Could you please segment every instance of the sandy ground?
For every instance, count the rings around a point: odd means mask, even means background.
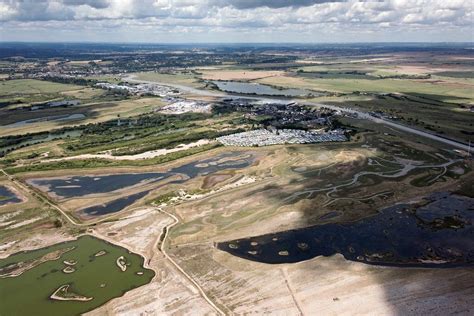
[[[102,224],[95,229],[95,234],[119,245],[124,246],[147,257],[145,264],[156,272],[155,278],[148,284],[128,292],[122,297],[114,299],[97,309],[85,315],[189,315],[215,315],[214,311],[200,295],[196,289],[170,264],[158,250],[157,242],[165,226],[174,222],[171,218],[159,212],[154,208],[144,208],[137,210],[123,219],[109,223]]]
[[[252,80],[264,78],[269,77],[280,76],[285,73],[281,71],[254,71],[250,70],[246,71],[227,71],[223,70],[221,71],[203,71],[202,78],[208,80]]]
[[[209,245],[193,245],[194,251],[188,250],[179,252],[178,262],[191,271],[197,271],[189,261],[200,262],[199,271],[192,275],[202,286],[215,295],[213,300],[227,307],[235,314],[263,314],[268,313],[279,315],[410,315],[429,314],[433,315],[472,314],[474,310],[471,302],[474,295],[474,270],[469,268],[443,269],[422,269],[373,266],[345,260],[340,254],[330,257],[320,257],[296,264],[270,265],[246,261],[221,252],[215,249],[209,251]],[[185,253],[189,251],[189,258]]]
[[[149,159],[168,154],[192,148],[197,147],[211,143],[211,140],[206,139],[202,139],[193,143],[185,144],[181,144],[174,148],[168,149],[161,149],[149,151],[143,153],[132,155],[113,156],[110,152],[99,154],[84,154],[75,156],[42,160],[43,163],[48,162],[62,161],[66,160],[85,159],[95,159],[93,158],[116,160],[138,160]]]
[[[433,73],[447,71],[455,71],[459,70],[458,68],[454,67],[450,67],[446,66],[436,67],[420,65],[398,65],[394,70],[398,72],[410,74],[420,74]],[[462,70],[466,70],[463,67]]]
[[[28,225],[38,221],[44,218],[42,217],[36,217],[23,221],[19,222],[6,228],[7,229],[13,229]]]
[[[340,254],[329,258],[322,257],[282,268],[287,271],[288,282],[292,285],[292,290],[304,314],[313,314],[317,312],[323,315],[413,315],[429,314],[434,315],[470,314],[474,311],[471,301],[474,296],[474,270],[469,268],[449,269],[422,269],[400,268],[373,266],[355,262],[346,261]]]
[[[47,233],[41,233],[33,234],[26,239],[10,241],[6,243],[0,243],[0,259],[7,257],[10,255],[20,251],[26,251],[45,247],[69,240],[73,240],[75,238],[65,233],[60,231],[53,233],[51,231]]]

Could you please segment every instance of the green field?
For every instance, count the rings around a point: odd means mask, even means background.
[[[41,257],[46,254],[61,249],[76,247],[63,254],[60,259],[44,262],[18,276],[0,278],[0,295],[2,303],[0,305],[0,315],[78,315],[102,305],[113,298],[122,296],[125,292],[148,283],[154,276],[154,271],[143,268],[143,258],[124,249],[90,236],[83,236],[76,240],[59,244],[46,248],[15,254],[0,261],[0,270],[8,265]],[[70,284],[69,291],[88,297],[94,297],[89,301],[62,301],[52,300],[48,297],[60,286]],[[116,264],[116,259],[123,255],[129,264],[125,272],[122,272]],[[68,266],[62,262],[72,260],[78,261],[73,267],[77,271],[68,274],[61,271]],[[107,254],[97,257],[93,255],[104,249]],[[142,275],[136,274],[143,271]]]
[[[413,93],[439,95],[443,95],[447,101],[459,98],[465,98],[467,102],[474,102],[474,94],[472,86],[462,85],[444,85],[426,81],[420,81],[400,79],[382,79],[378,80],[356,79],[323,79],[291,78],[288,79],[276,77],[272,77],[258,80],[260,83],[283,86],[285,87],[310,89],[346,93],[351,93],[355,91],[363,92],[382,93]]]
[[[134,73],[135,79],[162,83],[166,83],[184,85],[197,88],[202,88],[204,85],[196,79],[195,74],[189,73],[166,74],[154,72],[143,72],[139,73]]]
[[[59,93],[60,92],[83,89],[83,87],[75,85],[56,83],[46,81],[30,79],[20,79],[18,80],[14,80],[4,81],[0,82],[0,95],[4,97],[5,96],[9,96],[29,94]]]

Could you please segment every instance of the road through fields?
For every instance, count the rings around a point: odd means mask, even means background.
[[[162,82],[148,81],[136,79],[134,76],[128,76],[123,80],[134,83],[141,83],[156,84],[176,88],[188,93],[205,96],[209,96],[225,98],[231,97],[234,98],[253,99],[265,102],[297,102],[316,107],[323,107],[343,112],[349,114],[355,114],[360,118],[369,120],[375,123],[382,124],[395,128],[399,130],[420,136],[460,149],[470,152],[470,146],[460,142],[417,129],[388,120],[376,117],[361,111],[343,107],[311,102],[301,102],[301,100],[282,99],[276,98],[256,96],[245,96],[226,93],[218,91],[206,90],[198,89],[184,85]]]

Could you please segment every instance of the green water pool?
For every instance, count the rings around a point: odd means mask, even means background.
[[[75,240],[54,245],[46,248],[18,253],[4,259],[0,260],[0,270],[5,274],[5,268],[19,262],[28,262],[59,250],[71,249],[61,255],[60,259],[43,262],[15,277],[0,277],[0,315],[77,315],[98,307],[114,298],[122,296],[125,292],[149,283],[154,276],[154,271],[143,267],[144,259],[140,256],[120,247],[91,236],[86,235]],[[69,292],[86,297],[93,297],[88,301],[65,301],[51,300],[50,295],[65,284],[69,284]],[[115,261],[122,256],[126,259],[126,271],[122,271]],[[69,266],[63,262],[76,263],[70,266],[76,271],[67,274],[62,270]]]

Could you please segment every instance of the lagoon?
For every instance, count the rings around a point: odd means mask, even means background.
[[[140,256],[120,247],[91,236],[85,235],[75,240],[54,245],[50,247],[14,254],[7,258],[0,260],[0,315],[78,315],[98,307],[112,299],[121,296],[127,291],[149,283],[155,275],[154,271],[143,267],[144,259]],[[81,301],[64,301],[54,300],[49,297],[58,289],[65,285],[69,285],[68,293],[92,299]],[[16,263],[32,264],[33,260],[37,260],[32,267],[18,276],[10,277],[4,276],[11,272]],[[116,261],[121,256],[126,258],[127,268],[124,272],[117,266]],[[62,253],[61,257],[55,260],[44,261],[48,254],[50,260],[57,253]],[[68,266],[73,268],[74,272],[62,272]],[[39,257],[44,259],[38,261]]]

